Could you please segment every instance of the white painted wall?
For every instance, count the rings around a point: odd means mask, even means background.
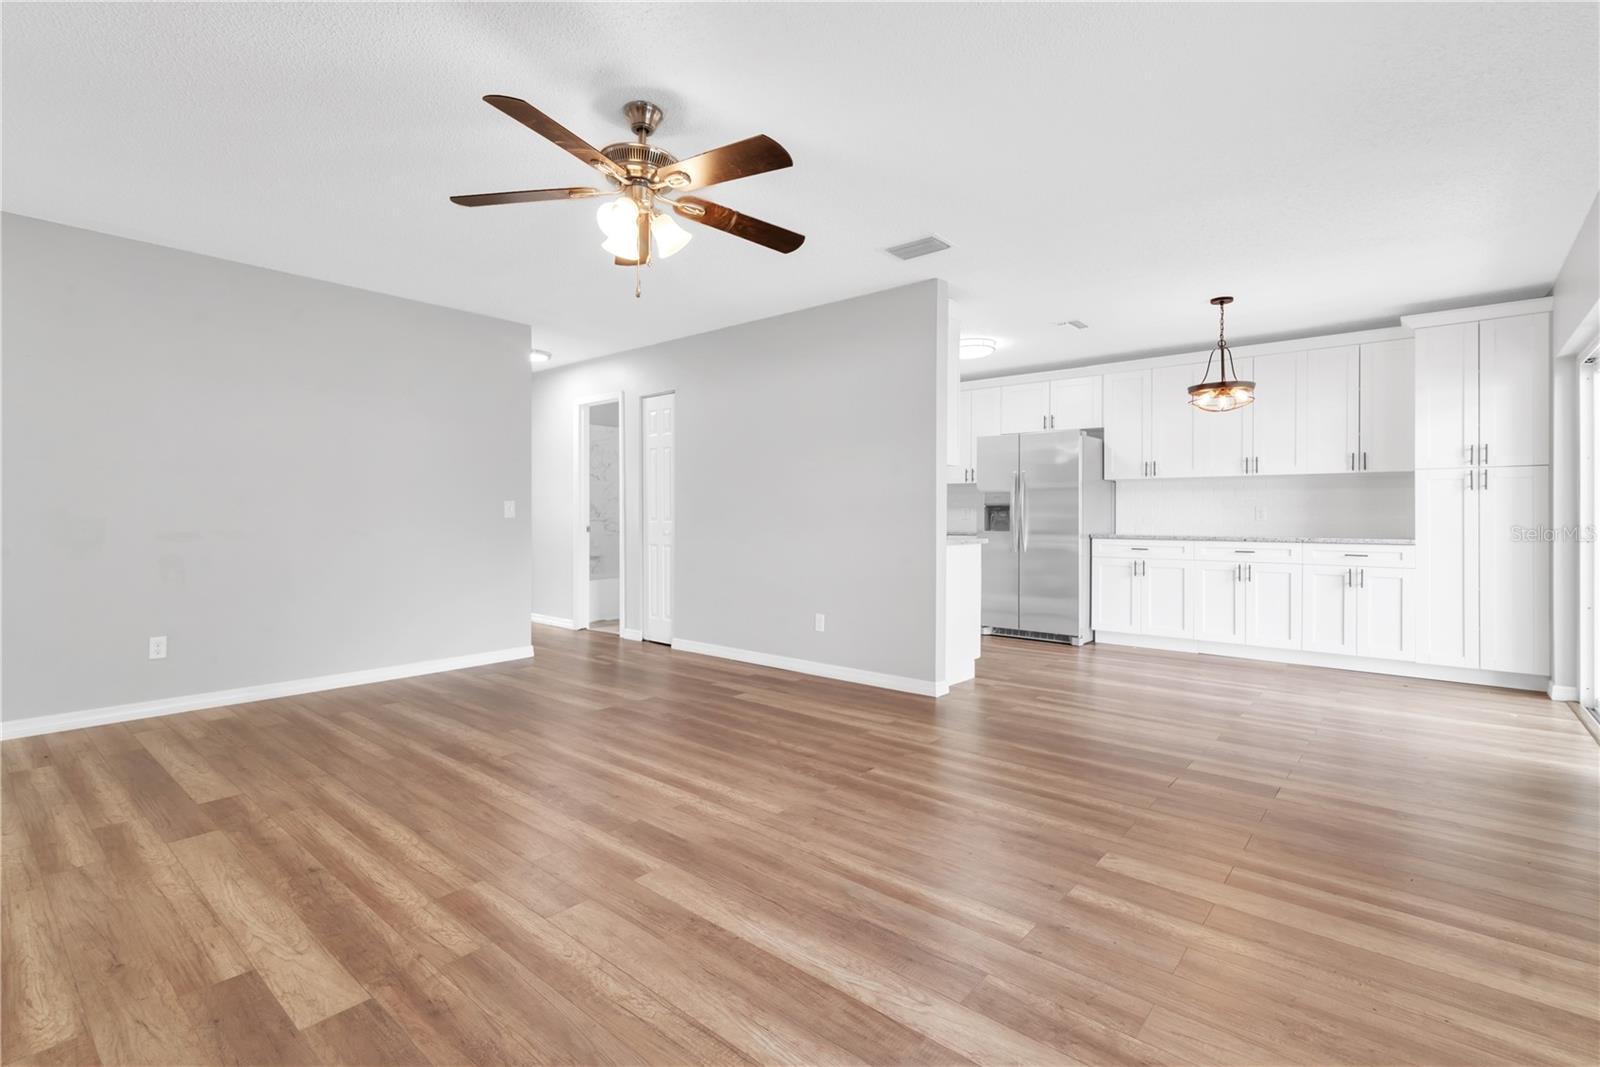
[[[1410,473],[1370,473],[1362,474],[1119,481],[1116,488],[1117,533],[1163,535],[1296,537],[1412,537],[1414,529],[1414,479]]]
[[[1552,351],[1551,470],[1552,527],[1559,535],[1552,545],[1552,691],[1575,691],[1579,680],[1581,639],[1579,582],[1581,546],[1574,536],[1559,536],[1560,531],[1580,528],[1580,387],[1579,356],[1591,346],[1600,323],[1600,197],[1596,197],[1563,264],[1552,291],[1551,334]]]
[[[528,334],[525,326],[7,214],[3,216],[4,469],[3,714],[8,727],[21,719],[513,649],[528,646]],[[169,637],[168,659],[146,658],[151,635]],[[504,500],[516,501],[518,518],[503,519]]]
[[[642,397],[674,390],[677,405],[675,638],[930,682],[941,677],[944,547],[944,378],[948,306],[942,282],[928,281],[538,373],[533,383],[533,612],[559,618],[571,618],[571,453],[576,402],[586,396],[624,391],[626,556],[625,627],[640,626],[643,580],[639,447]],[[816,613],[828,616],[825,633],[813,630]]]

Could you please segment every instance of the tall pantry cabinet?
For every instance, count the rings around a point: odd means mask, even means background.
[[[1532,675],[1548,675],[1550,663],[1550,546],[1546,538],[1550,512],[1549,452],[1550,388],[1549,314],[1539,313],[1443,323],[1428,315],[1415,329],[1416,444],[1417,644],[1420,663]]]

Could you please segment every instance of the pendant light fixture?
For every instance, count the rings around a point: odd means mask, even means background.
[[[1219,335],[1217,343],[1210,355],[1201,382],[1188,388],[1189,403],[1201,411],[1212,412],[1227,412],[1246,406],[1253,402],[1255,386],[1253,381],[1239,379],[1232,352],[1225,338],[1225,307],[1235,299],[1229,295],[1211,298],[1210,303],[1219,308]],[[1209,381],[1212,359],[1218,363],[1218,376],[1216,381]]]

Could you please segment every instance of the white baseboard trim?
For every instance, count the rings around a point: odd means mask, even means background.
[[[1577,702],[1579,698],[1578,688],[1574,686],[1558,685],[1551,680],[1547,688],[1547,692],[1551,700],[1565,702]]]
[[[1549,680],[1541,676],[1437,666],[1410,662],[1287,649],[1275,649],[1184,639],[1122,634],[1095,631],[1095,641],[1102,644],[1211,655],[1241,659],[1301,665],[1423,679],[1544,692]]]
[[[670,645],[673,650],[688,652],[874,687],[919,695],[936,697],[948,694],[949,686],[943,683],[871,671],[683,639],[674,638]]]
[[[238,704],[337,689],[529,658],[535,655],[531,645],[351,672],[71,712],[31,717],[0,723],[0,737],[8,739],[32,736]]]
[[[633,628],[624,628],[619,631],[619,636],[624,640],[639,642],[643,640],[642,630]]]
[[[544,615],[537,613],[531,613],[530,621],[535,624],[551,626],[571,630],[581,629],[573,619]]]

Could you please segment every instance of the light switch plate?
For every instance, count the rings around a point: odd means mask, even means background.
[[[816,632],[824,632],[825,628],[825,615],[821,613],[815,614],[815,628]]]
[[[504,518],[509,519],[515,518],[516,512],[515,500],[508,500],[503,502],[503,512]]]

